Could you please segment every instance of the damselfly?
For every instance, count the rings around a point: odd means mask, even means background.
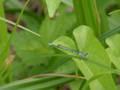
[[[54,47],[60,49],[73,53],[73,55],[79,56],[80,59],[87,59],[88,53],[80,51],[75,50],[61,45],[59,44],[56,45],[52,43],[49,43],[49,45]]]

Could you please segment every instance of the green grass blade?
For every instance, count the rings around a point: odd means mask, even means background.
[[[74,7],[76,14],[79,26],[80,25],[87,25],[91,27],[94,31],[95,35],[99,36],[101,34],[100,27],[100,23],[101,23],[98,9],[96,2],[96,0],[73,0],[74,6]]]
[[[64,83],[72,81],[74,79],[68,78],[61,78],[51,77],[48,77],[44,78],[31,78],[27,79],[14,82],[4,86],[0,87],[1,90],[20,90],[18,89],[23,90],[35,90],[33,89],[38,90],[40,89],[41,90],[48,88],[49,90],[50,87],[54,87],[61,84],[65,84]]]
[[[2,21],[0,21],[0,29],[1,27],[0,32],[0,69],[1,69],[4,63],[6,58],[7,58],[9,48],[6,48],[6,46],[9,47],[9,43],[7,43],[8,41],[7,28],[6,23]],[[0,12],[0,17],[3,17],[4,19],[4,13],[3,2],[5,1],[1,0],[0,1],[0,9],[1,7]],[[5,83],[5,79],[2,78],[2,74],[0,74],[0,84],[1,84]],[[4,71],[4,70],[5,69],[1,70]],[[5,49],[5,50],[4,51],[4,49]]]
[[[19,25],[15,25],[17,24],[13,22],[4,18],[0,17],[0,20],[8,23],[14,26],[17,26],[17,27],[30,33],[39,37],[41,36],[37,33],[25,27],[18,24]]]

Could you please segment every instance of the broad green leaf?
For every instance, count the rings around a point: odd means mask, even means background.
[[[40,25],[40,29],[39,32],[41,36],[42,34],[42,37],[43,41],[48,42],[45,44],[49,45],[47,44],[51,42],[54,40],[58,37],[62,35],[65,35],[68,31],[68,33],[71,32],[74,27],[76,27],[76,22],[75,15],[72,13],[65,13],[63,14],[64,13],[60,14],[61,15],[53,19],[49,19],[47,16],[45,19],[42,23],[41,27]]]
[[[30,34],[27,32],[18,32],[20,33],[16,33],[14,39],[13,38],[15,47],[17,53],[16,53],[19,58],[21,58],[24,63],[26,63],[26,65],[34,65],[43,63],[43,64],[50,58],[44,57],[42,57],[42,55],[46,55],[54,53],[53,52],[53,51],[46,47],[41,44],[41,42],[40,38]]]
[[[107,51],[111,61],[115,66],[117,69],[120,69],[120,45],[119,41],[120,39],[120,35],[118,34],[116,35],[114,35],[106,39],[106,42],[109,47],[108,47],[106,51]]]
[[[46,0],[47,7],[49,16],[52,17],[53,17],[55,13],[61,2],[61,0]]]
[[[96,75],[103,73],[106,73],[109,69],[110,71],[110,68],[111,64],[108,56],[106,52],[105,51],[105,50],[98,40],[97,40],[92,31],[89,27],[83,26],[81,26],[76,29],[75,29],[73,33],[76,41],[77,46],[80,52],[81,51],[86,52],[88,53],[88,57],[87,61],[86,61],[76,58],[73,57],[73,59],[76,64],[76,65],[86,78],[88,80]],[[91,90],[117,90],[115,89],[115,85],[114,83],[111,75],[109,74],[105,75],[104,74],[101,78],[97,79],[94,81],[90,83]],[[59,38],[53,42],[54,45],[58,45],[59,44],[66,47],[74,49],[77,49],[75,45],[75,43],[71,38],[67,37],[64,36]],[[66,53],[70,55],[72,55],[74,54],[66,50],[60,49],[61,50]],[[102,66],[106,66],[108,68],[106,68]],[[101,65],[98,65],[99,63]],[[96,64],[97,62],[98,64]],[[94,62],[96,63],[93,63]]]
[[[104,48],[93,34],[92,30],[89,27],[83,26],[77,28],[77,29],[74,30],[73,34],[74,34],[74,36],[77,44],[78,49],[81,51],[81,50],[84,51],[88,53],[88,60],[90,60],[98,63],[105,66],[107,66],[110,69],[111,65],[109,58]],[[83,61],[79,62],[79,66],[81,69],[82,72],[84,72],[84,75],[87,76],[89,75],[89,76],[91,75],[91,76],[93,75],[93,76],[98,74],[107,72],[108,70],[105,69],[105,68],[102,68],[102,66],[97,66],[97,65],[89,64],[89,63],[84,63]],[[111,75],[109,74],[108,75],[103,75],[101,78],[97,79],[98,82],[99,82],[100,86],[102,86],[103,89],[106,90],[108,89],[108,90],[116,90],[114,82]],[[90,72],[90,74],[88,74],[87,70],[84,70],[85,67],[88,67]],[[95,89],[95,87],[92,86],[95,86],[95,85],[90,86],[92,87]],[[81,66],[83,62],[84,63],[83,65],[83,67]],[[85,64],[85,67],[84,67],[84,64]],[[87,77],[86,77],[87,78]],[[99,87],[99,86],[98,86]],[[99,89],[100,89],[100,88]],[[92,89],[93,90],[93,89]]]
[[[118,34],[111,36],[110,38],[106,39],[106,43],[110,46],[109,47],[115,55],[115,56],[119,57],[120,52],[120,48],[119,47],[120,43],[118,42],[120,38],[120,35]]]
[[[56,45],[61,45],[65,47],[70,48],[72,47],[72,49],[76,50],[76,47],[74,41],[70,38],[66,36],[62,36],[58,38],[51,44],[58,46]],[[69,55],[73,55],[73,53],[63,49],[57,48],[59,49],[63,51],[63,52],[68,54]]]

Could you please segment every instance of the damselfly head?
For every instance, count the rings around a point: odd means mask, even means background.
[[[88,53],[84,52],[81,53],[80,51],[79,55],[81,59],[87,59],[88,57]]]
[[[49,46],[53,46],[55,44],[51,43],[48,43]]]
[[[53,47],[57,47],[59,46],[52,43],[48,43],[48,45]]]

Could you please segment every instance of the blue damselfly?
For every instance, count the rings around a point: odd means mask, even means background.
[[[73,53],[73,55],[75,55],[80,57],[80,59],[87,59],[88,53],[85,52],[72,49],[59,44],[55,45],[56,44],[49,43],[49,45],[59,49],[67,51]]]

